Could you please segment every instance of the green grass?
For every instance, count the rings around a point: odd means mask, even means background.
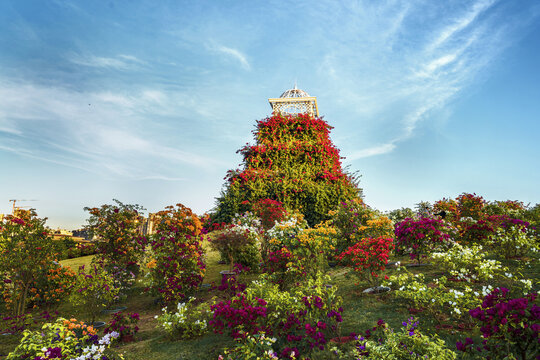
[[[224,347],[233,346],[233,341],[228,336],[212,334],[193,340],[170,340],[158,327],[154,316],[161,313],[161,306],[150,296],[142,291],[142,285],[135,285],[122,305],[128,306],[127,312],[138,312],[141,318],[139,332],[136,337],[136,342],[120,345],[116,350],[124,355],[127,360],[149,359],[154,360],[177,360],[184,359],[197,360],[216,359]],[[401,301],[394,298],[391,293],[372,295],[363,294],[361,290],[369,286],[365,283],[357,284],[358,280],[345,268],[330,268],[327,274],[331,277],[331,284],[338,287],[338,293],[343,299],[343,322],[341,326],[341,335],[347,335],[351,332],[360,333],[374,326],[378,319],[383,319],[392,327],[396,329],[411,316],[406,305]],[[435,329],[436,321],[425,314],[417,314],[422,332],[430,334],[438,334],[452,350],[456,341],[467,336],[478,337],[478,330],[471,332],[465,332],[454,329]],[[229,267],[218,263],[220,256],[205,244],[207,269],[204,283],[212,283],[219,284],[221,277],[219,272]],[[0,359],[17,345],[21,336],[0,336]],[[540,265],[537,260],[522,270],[523,275],[536,281],[539,279]],[[428,279],[439,277],[442,273],[434,266],[408,269],[413,273],[422,272]],[[89,265],[92,255],[80,258],[61,261],[63,265],[76,269],[81,265]],[[84,313],[79,313],[68,304],[64,304],[58,309],[62,317],[84,316]],[[211,291],[202,289],[193,294],[196,298],[206,300],[216,294]],[[509,260],[504,263],[514,271],[520,263],[515,260]],[[112,315],[101,315],[98,320],[109,321]],[[395,258],[390,261],[400,260],[405,263],[407,258]],[[389,275],[396,270],[389,268],[385,273]],[[257,276],[252,275],[243,279],[249,281]],[[316,355],[313,359],[319,359]]]
[[[62,266],[66,266],[71,268],[72,270],[76,272],[80,266],[84,265],[85,267],[89,266],[94,256],[95,255],[87,255],[89,256],[85,256],[77,258],[61,260],[60,263]]]

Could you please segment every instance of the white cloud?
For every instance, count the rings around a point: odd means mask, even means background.
[[[379,145],[374,147],[363,149],[359,151],[355,152],[348,156],[347,155],[347,160],[351,161],[363,158],[379,155],[385,154],[393,151],[396,147],[396,145],[392,143],[386,143],[388,144]]]
[[[471,9],[464,14],[460,16],[458,16],[452,24],[443,28],[438,31],[439,35],[435,38],[433,42],[428,45],[427,49],[431,51],[444,44],[449,41],[452,37],[468,27],[475,21],[480,14],[484,12],[492,6],[497,0],[483,0],[481,1],[477,1],[473,3]]]
[[[181,132],[176,147],[163,141],[159,136],[147,136],[157,124],[155,118],[151,123],[146,120],[163,110],[170,115],[174,114],[174,109],[168,108],[170,100],[158,89],[146,89],[130,94],[115,93],[111,91],[99,93],[85,92],[74,92],[56,87],[47,87],[30,83],[4,80],[0,86],[0,120],[7,125],[0,127],[0,149],[25,156],[93,172],[138,179],[145,177],[151,168],[153,179],[179,179],[174,170],[186,165],[200,169],[210,169],[220,164],[211,157],[183,148]],[[181,122],[177,126],[182,127]]]
[[[210,47],[210,48],[215,51],[226,55],[238,61],[242,67],[246,70],[251,70],[251,66],[247,59],[247,58],[242,52],[237,49],[220,45],[214,45]]]
[[[119,55],[116,57],[105,57],[90,55],[75,54],[71,54],[66,58],[71,62],[80,65],[91,67],[102,68],[110,68],[120,70],[127,70],[135,68],[139,64],[143,64],[145,62],[131,55]]]

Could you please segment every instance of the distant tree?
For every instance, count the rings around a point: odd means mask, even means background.
[[[401,207],[403,208],[393,210],[388,212],[387,215],[392,221],[396,223],[402,221],[407,218],[414,218],[416,215],[414,211],[410,208],[406,207]]]
[[[276,114],[258,122],[254,131],[255,145],[247,145],[237,151],[243,155],[242,168],[228,171],[226,182],[216,205],[214,221],[218,222],[223,221],[228,222],[238,213],[242,213],[251,209],[251,205],[262,199],[271,199],[281,202],[287,209],[298,210],[303,213],[308,223],[312,226],[329,218],[328,213],[340,203],[360,196],[362,191],[358,186],[358,180],[356,176],[347,172],[342,169],[339,151],[333,144],[329,136],[332,127],[325,121],[307,114],[289,115]]]

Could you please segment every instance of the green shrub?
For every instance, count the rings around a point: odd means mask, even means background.
[[[358,346],[355,350],[357,359],[386,360],[408,360],[425,359],[452,360],[456,359],[456,353],[447,348],[445,342],[437,337],[437,335],[429,336],[421,333],[418,327],[418,322],[411,318],[406,322],[403,321],[401,331],[394,331],[379,320],[378,326],[383,331],[371,335],[368,339],[362,338],[358,341]]]
[[[168,311],[166,307],[162,309],[162,314],[155,316],[160,327],[164,329],[168,336],[173,339],[188,339],[204,335],[208,332],[208,325],[210,305],[204,302],[198,305],[194,304],[195,298],[190,298],[185,302],[179,302],[175,310],[173,311]]]

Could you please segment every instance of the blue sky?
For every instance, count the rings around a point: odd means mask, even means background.
[[[114,197],[125,203],[138,203],[153,212],[171,204],[182,203],[200,214],[212,208],[221,188],[227,169],[236,168],[242,159],[235,151],[251,140],[255,121],[271,114],[267,98],[276,97],[295,84],[317,98],[320,113],[333,127],[332,138],[351,170],[359,172],[367,204],[384,211],[473,191],[489,200],[519,200],[534,204],[540,202],[540,122],[540,3],[536,1],[313,1],[46,1],[8,0],[0,2],[0,213],[10,213],[10,199],[34,199],[21,205],[35,207],[51,227],[77,228],[86,222],[83,207],[110,203]]]

